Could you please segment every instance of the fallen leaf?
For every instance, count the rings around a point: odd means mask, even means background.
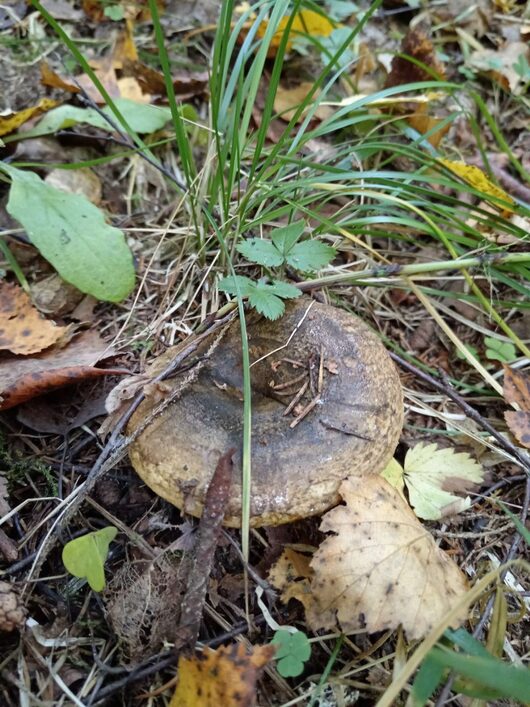
[[[391,70],[385,83],[385,87],[399,86],[408,83],[433,80],[437,77],[441,79],[445,78],[445,70],[443,64],[437,59],[432,42],[424,28],[417,27],[408,31],[402,42],[400,54],[392,59]]]
[[[80,303],[83,298],[83,294],[73,286],[63,280],[57,274],[53,274],[35,283],[30,286],[31,297],[35,306],[41,313],[59,317],[72,313]]]
[[[518,96],[523,90],[526,84],[525,77],[516,68],[522,57],[528,63],[530,59],[530,49],[525,42],[507,42],[499,50],[485,49],[476,51],[471,54],[467,62],[470,67],[486,73],[506,90]]]
[[[504,375],[503,394],[507,403],[515,404],[523,409],[516,411],[505,411],[504,416],[510,430],[516,439],[526,448],[530,448],[530,377],[526,374],[504,365]]]
[[[289,33],[286,50],[289,51],[293,48],[293,42],[297,37],[306,36],[319,36],[328,37],[338,25],[332,23],[329,18],[325,15],[312,10],[303,9],[295,15]],[[271,58],[275,56],[280,45],[282,38],[290,19],[290,15],[285,15],[279,22],[276,31],[272,37],[268,50],[267,56]],[[257,36],[262,39],[267,31],[269,22],[266,18],[260,24],[257,30]],[[252,25],[252,20],[246,24],[238,39],[241,42]]]
[[[86,578],[90,587],[95,591],[102,591],[105,587],[105,581],[104,564],[107,558],[110,542],[116,537],[118,530],[113,526],[109,526],[96,531],[90,532],[69,542],[63,547],[62,556],[63,563],[68,572],[77,578]]]
[[[438,162],[462,179],[462,180],[481,193],[481,198],[486,198],[490,196],[506,202],[510,205],[515,205],[515,200],[502,189],[490,181],[482,169],[474,165],[469,165],[462,161],[456,161],[443,158],[439,158]],[[489,202],[507,216],[512,212],[510,208],[499,205],[495,202]]]
[[[39,352],[51,346],[67,336],[70,328],[58,326],[53,322],[44,318],[33,305],[27,293],[18,285],[2,281],[0,285],[0,350],[8,350],[15,354],[27,355]]]
[[[442,63],[437,59],[432,42],[426,31],[421,26],[410,30],[404,38],[401,47],[401,53],[393,58],[390,72],[385,83],[385,88],[421,81],[431,81],[437,78],[443,79],[445,75],[445,69]],[[408,123],[421,134],[430,133],[428,140],[436,148],[444,134],[448,132],[450,125],[446,125],[436,129],[442,120],[428,114],[429,103],[419,104],[408,103],[402,106],[400,110],[408,113],[405,117]]]
[[[45,183],[55,188],[69,193],[80,194],[84,196],[95,205],[99,205],[102,198],[102,186],[99,178],[89,167],[82,167],[74,170],[70,169],[54,169],[49,172],[44,180]]]
[[[398,487],[405,481],[411,505],[418,517],[428,520],[435,520],[445,516],[461,512],[469,507],[471,499],[455,496],[452,491],[464,493],[483,481],[483,468],[466,453],[455,453],[452,448],[438,449],[436,445],[420,443],[407,451],[402,472],[402,479],[397,479]],[[395,488],[397,484],[389,477],[388,466],[382,474]],[[398,462],[394,459],[389,466],[394,469]]]
[[[256,683],[263,669],[274,657],[275,649],[272,645],[253,646],[249,653],[244,645],[240,643],[227,646],[222,646],[215,650],[206,648],[199,654],[190,658],[180,656],[178,666],[178,684],[169,707],[220,707],[249,707],[255,703],[256,695]]]
[[[292,119],[298,107],[306,98],[313,87],[312,82],[305,82],[293,87],[286,87],[280,84],[277,89],[276,95],[274,101],[274,109],[281,119],[288,123]],[[320,120],[325,120],[333,113],[333,109],[329,106],[323,105],[319,105],[312,116]],[[301,122],[312,106],[316,101],[320,92],[318,90],[312,98],[309,106],[303,110],[299,117],[297,122]]]
[[[32,118],[46,112],[51,109],[59,105],[58,101],[47,98],[43,98],[34,106],[30,107],[9,115],[0,115],[0,136],[6,135],[15,131],[22,125]]]
[[[365,629],[370,633],[397,628],[401,623],[409,640],[421,639],[451,610],[467,590],[467,582],[459,568],[436,544],[432,536],[422,526],[397,491],[379,475],[362,478],[349,478],[341,484],[340,493],[347,505],[334,508],[324,516],[320,529],[335,534],[326,539],[316,552],[311,562],[314,573],[312,591],[321,614],[310,618],[311,629],[334,628],[336,623],[328,621],[330,610],[336,614],[336,621],[344,632]],[[465,608],[456,622],[466,619]]]
[[[42,61],[40,65],[41,79],[41,83],[45,86],[56,88],[74,93],[78,93],[80,90],[78,86],[62,77],[54,71],[46,61]]]
[[[54,19],[76,22],[82,19],[83,15],[82,11],[74,8],[73,5],[65,0],[41,0],[41,4]]]
[[[63,386],[104,375],[126,373],[123,369],[112,368],[108,369],[94,367],[97,362],[114,354],[113,350],[108,347],[95,331],[85,331],[76,336],[65,348],[51,347],[42,352],[29,357],[9,357],[0,360],[0,410],[6,410],[42,394]]]
[[[530,412],[530,377],[526,374],[518,370],[511,368],[507,365],[503,365],[504,372],[503,395],[507,403],[519,405],[524,410]]]
[[[310,583],[313,573],[310,564],[310,558],[289,548],[285,548],[281,555],[271,568],[268,577],[270,583],[281,592],[281,598],[285,604],[292,598],[299,600],[306,609],[310,608],[313,602]]]
[[[220,457],[214,473],[207,489],[202,515],[199,524],[194,551],[194,563],[188,574],[186,591],[181,606],[181,613],[176,643],[176,648],[192,650],[198,638],[208,586],[209,579],[227,505],[229,498],[233,465],[232,457],[236,450],[232,448]]]
[[[38,432],[46,434],[55,434],[63,436],[94,418],[105,414],[105,405],[106,393],[95,395],[92,391],[88,394],[86,388],[76,391],[80,396],[80,407],[75,405],[72,401],[72,396],[69,390],[65,396],[54,394],[38,398],[20,406],[17,411],[17,420],[28,427]],[[73,399],[78,399],[76,394]]]

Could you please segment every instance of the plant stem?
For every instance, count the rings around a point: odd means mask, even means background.
[[[345,272],[305,281],[295,285],[303,291],[308,291],[316,288],[330,285],[347,284],[368,278],[386,278],[397,275],[407,277],[427,273],[448,270],[457,270],[472,267],[513,263],[530,262],[530,253],[497,253],[493,254],[484,254],[479,256],[406,265],[391,265],[365,269],[355,272]]]

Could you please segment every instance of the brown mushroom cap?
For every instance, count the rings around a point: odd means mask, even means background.
[[[286,313],[280,320],[272,322],[262,318],[248,323],[248,337],[252,369],[252,451],[251,522],[252,526],[275,525],[322,513],[339,501],[338,488],[344,477],[379,473],[392,456],[401,431],[403,415],[402,393],[397,371],[379,339],[360,319],[339,309],[302,298],[289,304]],[[220,456],[235,446],[232,495],[226,511],[225,524],[239,528],[241,520],[241,460],[243,403],[241,346],[239,324],[235,322],[193,383],[139,437],[130,449],[130,460],[141,478],[159,495],[192,515],[200,516],[207,488]],[[287,406],[304,383],[308,386],[298,405],[298,413],[321,393],[316,405],[293,427],[293,414],[284,415]],[[129,423],[129,433],[139,425],[156,403],[145,400]],[[304,319],[288,345],[283,347],[305,314]]]

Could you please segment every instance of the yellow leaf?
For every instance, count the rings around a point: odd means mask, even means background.
[[[43,98],[34,106],[25,109],[7,116],[0,116],[0,135],[6,135],[13,132],[30,119],[35,116],[45,112],[59,105],[59,102],[48,98]]]
[[[293,45],[293,39],[299,36],[329,36],[338,25],[331,22],[326,15],[310,10],[304,9],[297,13],[294,17],[289,34],[289,39],[287,43],[287,51],[291,50]],[[289,22],[290,16],[286,15],[279,21],[277,29],[271,40],[268,51],[268,58],[275,56],[285,30]],[[263,39],[268,27],[268,20],[263,20],[260,24],[257,30],[257,36]],[[252,23],[249,23],[246,28],[247,31]]]
[[[311,592],[323,615],[306,618],[312,629],[334,629],[336,621],[345,633],[362,628],[371,633],[403,626],[409,640],[421,639],[456,605],[467,590],[467,581],[457,565],[439,548],[431,535],[419,522],[397,491],[379,475],[360,478],[350,477],[341,484],[340,493],[346,503],[331,510],[324,516],[320,530],[332,533],[317,550],[311,562],[314,573]],[[330,611],[336,614],[336,620],[329,622]],[[467,614],[464,609],[457,620],[464,620]]]
[[[514,200],[504,190],[492,183],[483,171],[478,167],[473,165],[469,165],[461,161],[455,161],[441,158],[437,161],[444,166],[482,194],[486,200],[488,196],[503,200],[511,205],[515,204]],[[492,204],[497,208],[501,210],[504,215],[509,215],[512,211],[511,209],[502,207],[495,203]]]
[[[404,483],[403,468],[399,462],[393,457],[381,473],[381,476],[397,490],[404,500],[406,500],[404,493]]]
[[[255,703],[256,683],[264,667],[274,657],[275,649],[272,645],[255,646],[248,653],[243,643],[222,646],[216,650],[205,648],[201,654],[189,658],[180,656],[178,666],[178,683],[169,707],[245,707]]]

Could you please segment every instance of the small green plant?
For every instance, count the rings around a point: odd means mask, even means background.
[[[119,21],[123,20],[125,15],[124,9],[121,5],[110,5],[104,8],[104,16],[113,21]]]
[[[305,662],[310,658],[311,652],[311,646],[306,634],[300,631],[292,632],[282,629],[275,632],[271,644],[277,647],[275,656],[277,661],[277,667],[279,674],[283,677],[295,677],[299,675],[303,672]]]
[[[104,564],[107,558],[110,543],[115,537],[118,531],[115,526],[108,526],[100,530],[88,533],[69,542],[64,547],[62,553],[62,560],[67,572],[78,578],[86,578],[90,587],[95,591],[102,591],[105,587]]]
[[[287,265],[300,272],[311,272],[326,266],[335,255],[335,249],[328,245],[315,240],[300,240],[305,228],[304,221],[297,221],[285,227],[274,229],[271,233],[271,239],[250,238],[238,245],[236,249],[250,261],[264,267],[269,271],[274,268],[283,268]],[[240,295],[248,298],[249,304],[266,317],[273,320],[281,316],[284,311],[284,300],[298,297],[301,293],[296,287],[277,279],[268,282],[261,280],[256,282],[244,276],[232,276],[222,279],[219,289],[232,295]]]
[[[517,354],[514,344],[510,342],[504,342],[492,337],[487,337],[483,340],[486,347],[485,356],[490,360],[497,360],[503,363],[507,363],[511,362],[516,358]]]
[[[527,668],[511,665],[493,656],[483,645],[464,629],[447,630],[444,635],[444,642],[437,645],[430,651],[417,674],[412,687],[411,695],[413,707],[421,707],[426,704],[440,684],[446,678],[450,670],[455,672],[457,676],[454,688],[456,692],[475,698],[485,700],[496,700],[504,698],[514,698],[527,705],[530,700],[530,672]],[[451,649],[448,643],[454,644],[458,650]]]

